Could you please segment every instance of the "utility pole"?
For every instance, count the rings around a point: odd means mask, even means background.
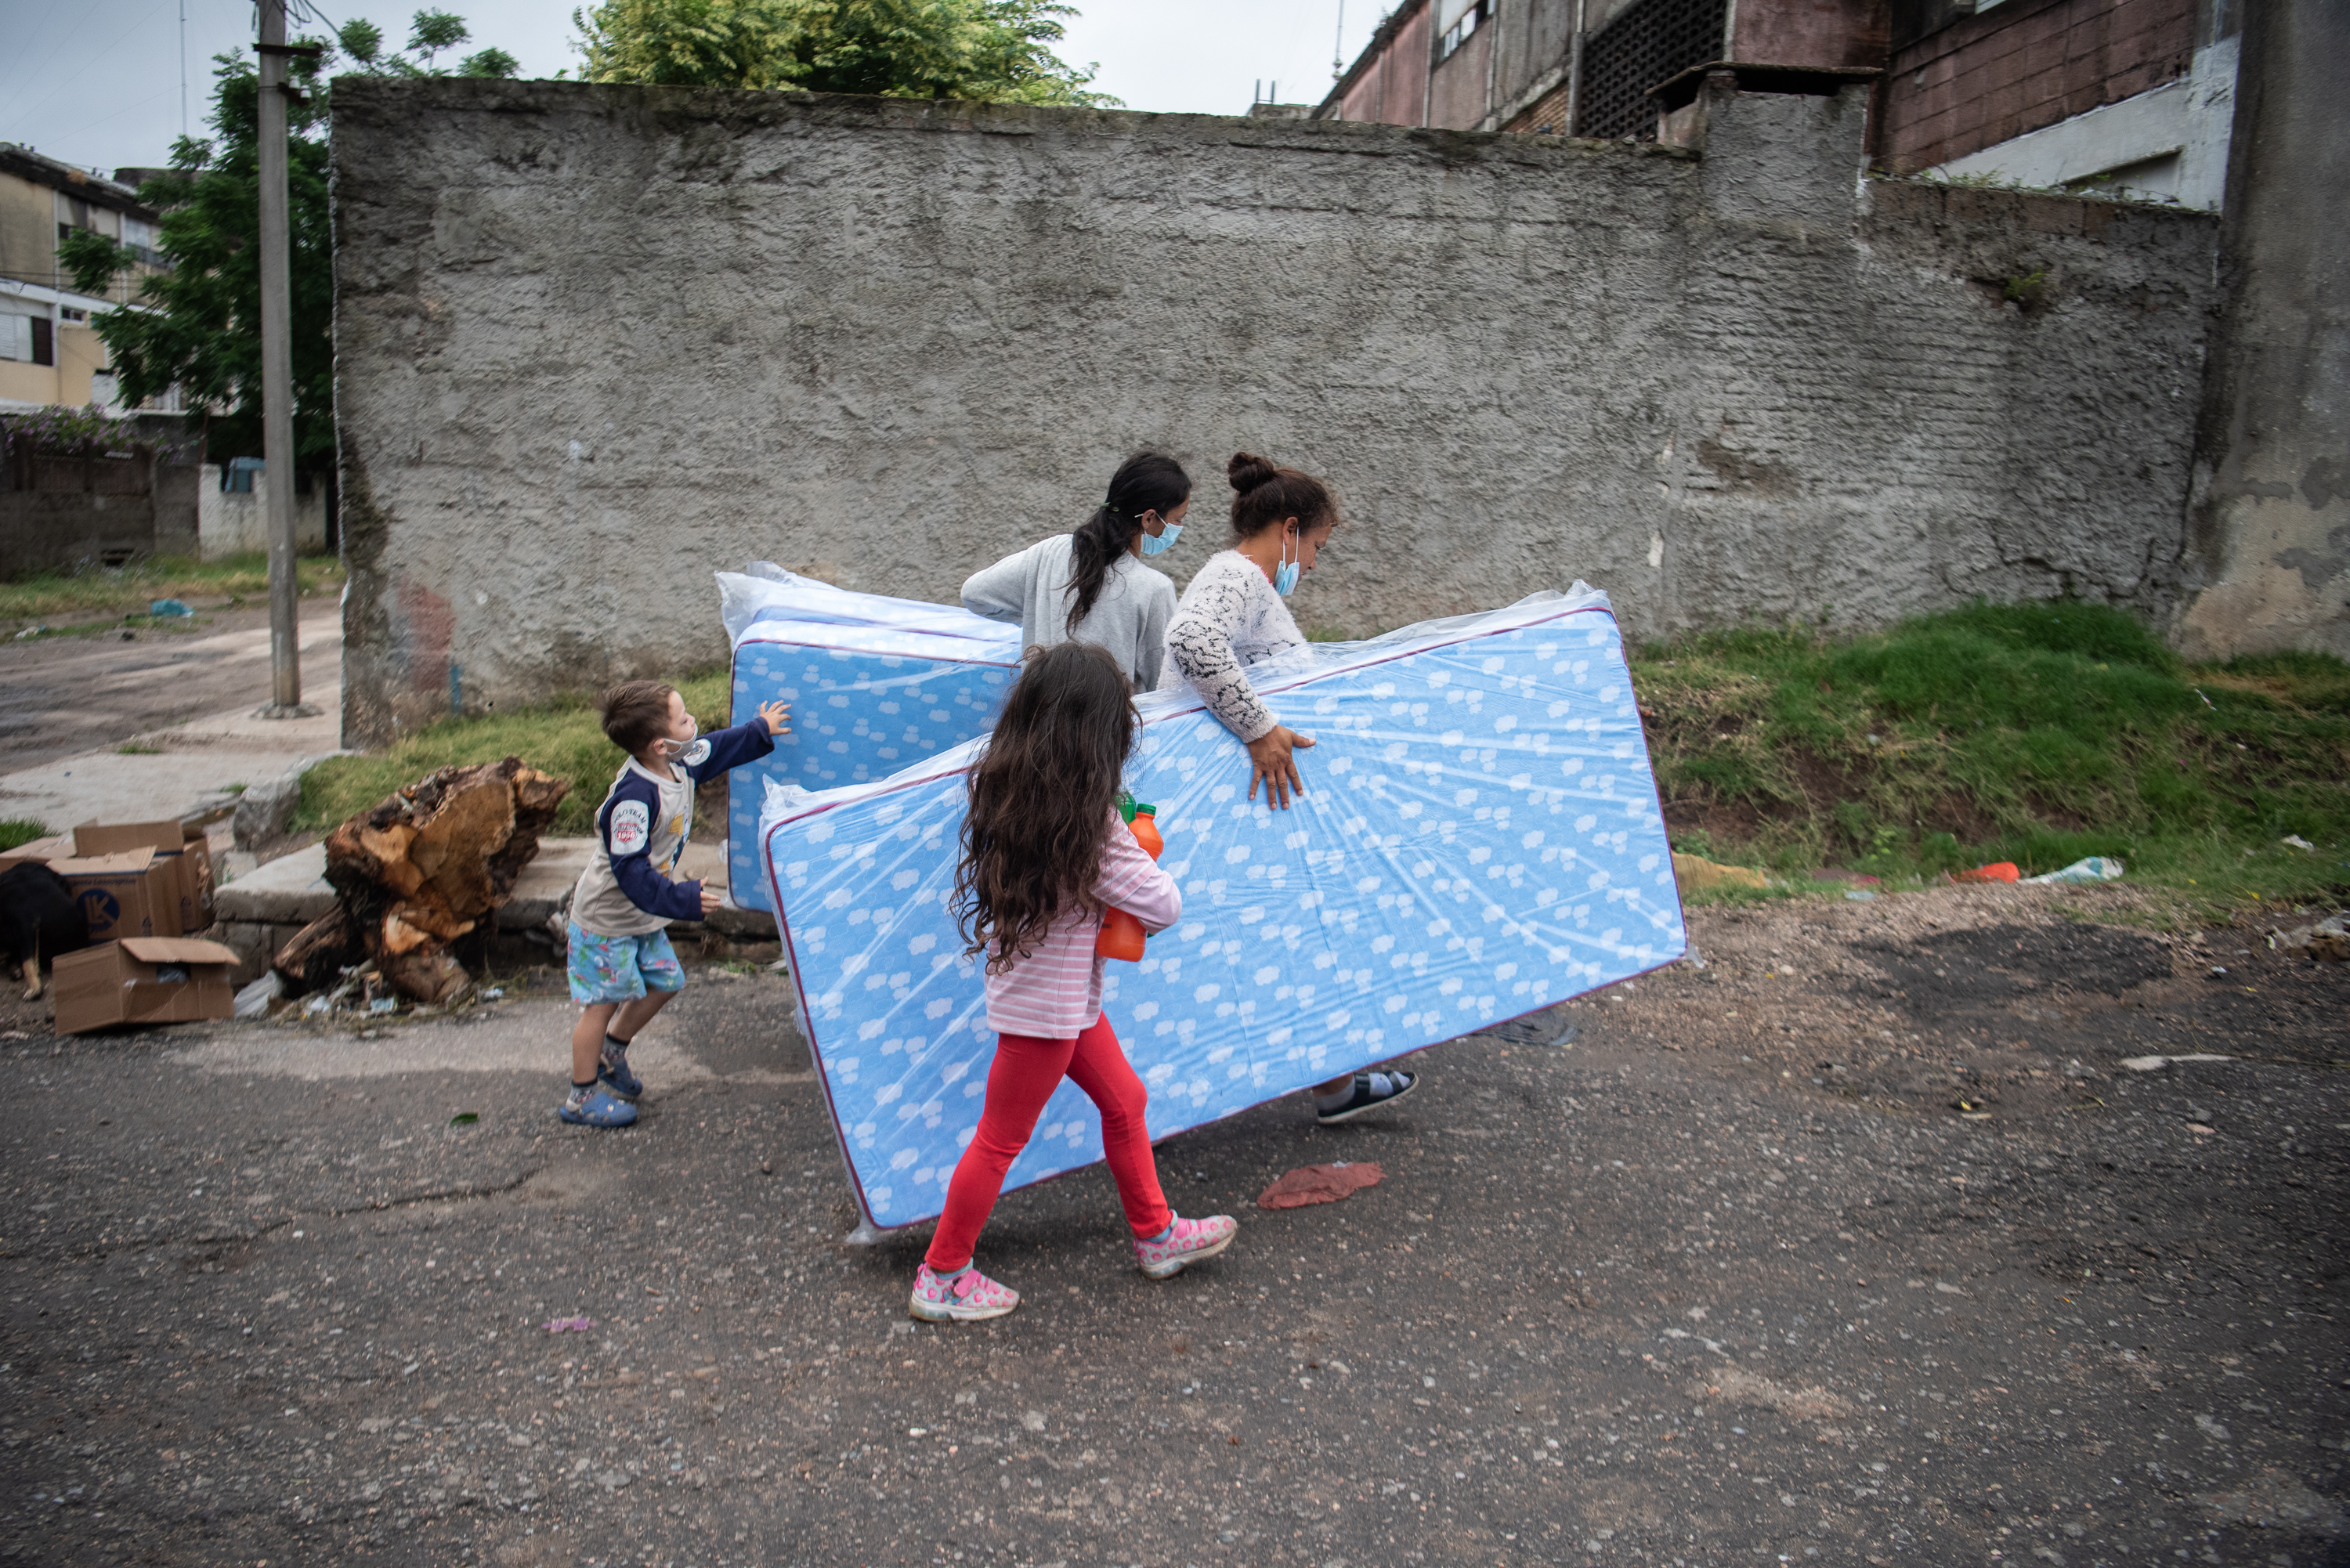
[[[301,701],[298,643],[298,613],[290,328],[290,272],[287,160],[287,60],[286,0],[258,0],[258,181],[265,491],[270,585],[273,698],[263,715],[280,719],[314,714]]]

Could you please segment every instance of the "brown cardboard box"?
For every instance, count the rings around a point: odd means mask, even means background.
[[[54,836],[30,841],[14,849],[0,852],[0,871],[4,871],[16,865],[25,863],[47,863],[53,860],[72,857],[75,847],[68,836]]]
[[[66,879],[84,914],[93,943],[123,938],[180,938],[180,871],[177,860],[157,857],[151,848],[93,857],[78,857],[52,861],[51,867]]]
[[[214,874],[206,840],[200,838],[187,840],[178,852],[161,857],[173,867],[179,902],[179,928],[182,935],[192,935],[210,928],[213,922]]]
[[[143,1024],[229,1018],[234,1012],[234,991],[229,975],[237,957],[232,950],[216,942],[188,939],[129,938],[59,957],[54,966],[56,1030],[62,1034],[127,1023]]]
[[[139,823],[105,825],[94,821],[78,825],[74,831],[75,855],[83,857],[107,856],[146,848],[167,854],[178,851],[184,839],[181,823],[175,818]]]
[[[110,856],[147,848],[170,864],[178,906],[176,935],[203,930],[213,923],[213,876],[207,840],[200,835],[188,837],[179,818],[110,825],[89,822],[77,826],[73,836],[75,853],[83,857]]]

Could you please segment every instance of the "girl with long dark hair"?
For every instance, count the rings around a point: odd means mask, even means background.
[[[1018,1305],[1018,1293],[980,1273],[972,1262],[975,1242],[1045,1105],[1066,1075],[1097,1106],[1106,1153],[1132,1232],[1139,1268],[1156,1280],[1223,1251],[1237,1232],[1232,1218],[1179,1219],[1164,1201],[1145,1124],[1147,1095],[1101,1009],[1104,961],[1094,950],[1106,911],[1123,909],[1154,932],[1175,922],[1182,904],[1176,886],[1127,831],[1115,802],[1139,726],[1128,680],[1105,649],[1066,641],[1031,654],[967,780],[968,802],[952,904],[969,954],[983,956],[988,1026],[1000,1033],[977,1130],[952,1173],[942,1213],[911,1292],[910,1314],[926,1322],[967,1321],[1002,1316]]]
[[[1232,545],[1211,556],[1189,585],[1170,627],[1162,690],[1189,686],[1247,751],[1253,767],[1248,799],[1263,784],[1268,806],[1285,809],[1305,786],[1293,753],[1315,742],[1282,723],[1249,681],[1246,667],[1306,643],[1284,602],[1305,573],[1312,572],[1340,516],[1327,486],[1312,475],[1243,452],[1231,458],[1227,472],[1233,492]],[[1312,1087],[1317,1121],[1340,1123],[1398,1100],[1418,1085],[1417,1075],[1390,1069],[1343,1076]]]
[[[1102,503],[1073,534],[1053,535],[972,576],[962,587],[962,601],[974,614],[1022,627],[1024,648],[1049,647],[1070,640],[1103,647],[1138,690],[1153,690],[1160,680],[1166,629],[1176,607],[1176,593],[1168,576],[1141,563],[1174,545],[1187,511],[1191,484],[1180,463],[1163,454],[1145,452],[1127,459],[1112,477]]]

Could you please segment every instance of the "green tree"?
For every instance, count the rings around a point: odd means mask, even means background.
[[[509,78],[518,73],[518,62],[507,52],[493,47],[462,58],[452,73],[437,67],[438,55],[469,41],[470,34],[464,20],[452,13],[421,9],[414,15],[410,39],[403,52],[385,54],[382,29],[363,18],[346,23],[338,34],[338,42],[358,74],[411,76],[461,76],[481,78]]]
[[[258,255],[257,74],[253,62],[236,55],[217,56],[210,140],[179,139],[167,173],[140,186],[140,199],[161,212],[157,247],[170,269],[143,282],[140,309],[116,309],[93,318],[127,403],[137,404],[178,386],[190,407],[203,413],[206,451],[213,460],[262,455]],[[333,288],[327,142],[329,99],[321,78],[337,51],[322,43],[320,56],[290,57],[288,72],[302,96],[288,102],[288,194],[296,466],[316,470],[331,463],[335,448],[331,332]],[[342,47],[362,72],[447,76],[432,65],[437,54],[466,40],[463,21],[445,13],[419,12],[406,58],[381,56],[381,32],[364,21],[345,25]],[[103,235],[80,230],[57,248],[78,287],[96,295],[134,263],[132,253]],[[459,62],[462,75],[511,75],[514,61],[500,51],[487,50]]]
[[[925,99],[1114,107],[1118,99],[1085,90],[1096,71],[1071,67],[1051,51],[1065,34],[1059,17],[1076,14],[1072,6],[1045,0],[607,0],[588,12],[575,12],[588,81],[662,85],[799,89]]]

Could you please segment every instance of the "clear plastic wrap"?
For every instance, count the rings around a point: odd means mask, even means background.
[[[1248,802],[1246,752],[1186,692],[1149,695],[1128,787],[1155,804],[1185,912],[1137,964],[1108,965],[1104,1006],[1150,1092],[1150,1134],[1156,1140],[1346,1072],[1480,1030],[1673,961],[1687,946],[1668,845],[1620,640],[1605,596],[1580,585],[1492,612],[1423,624],[1362,643],[1316,645],[1250,668],[1251,679],[1284,722],[1318,740],[1299,760],[1309,790],[1287,813]],[[866,1217],[886,1228],[935,1216],[952,1167],[974,1128],[993,1045],[976,963],[963,954],[947,908],[972,741],[876,783],[812,793],[777,790],[758,836],[808,1039]],[[1046,1179],[1101,1158],[1093,1106],[1066,1084],[1048,1106],[1006,1189]]]
[[[742,574],[718,574],[723,612],[733,647],[732,712],[738,721],[773,700],[792,704],[791,729],[768,757],[728,774],[730,896],[741,909],[772,907],[758,852],[758,821],[770,784],[817,790],[883,777],[985,732],[1017,667],[1020,629],[941,607],[847,592],[800,577],[783,584]],[[824,619],[837,610],[854,612],[854,619]],[[941,629],[960,624],[970,636]]]
[[[748,628],[761,620],[779,620],[838,625],[868,625],[914,632],[962,637],[990,644],[1019,636],[1017,625],[994,622],[961,607],[846,590],[761,561],[742,573],[717,573],[723,621],[731,645],[739,643]]]

